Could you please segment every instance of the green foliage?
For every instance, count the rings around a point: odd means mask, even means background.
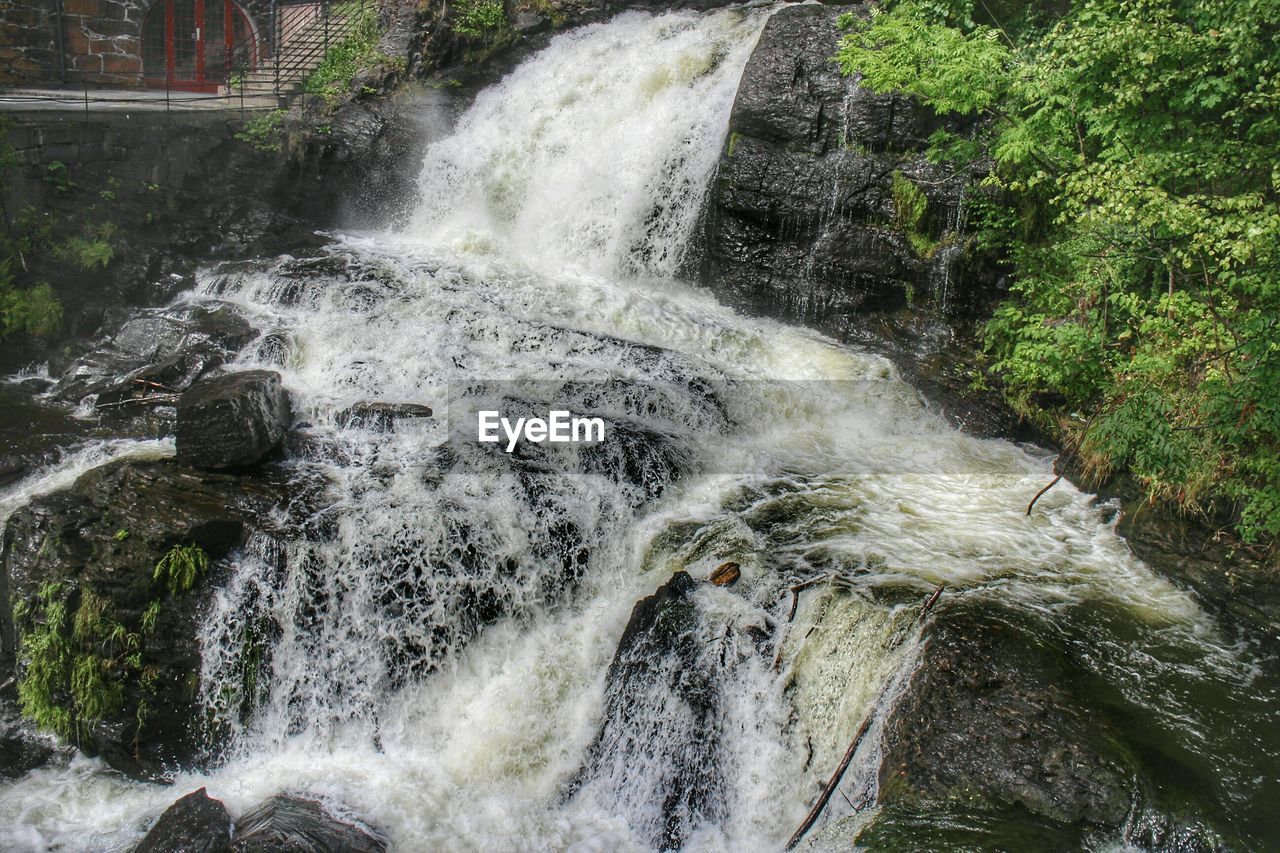
[[[469,38],[478,39],[486,38],[501,31],[506,25],[504,4],[499,0],[456,0],[452,8],[452,28],[455,33]]]
[[[208,568],[208,557],[204,550],[197,545],[175,545],[156,565],[153,576],[155,580],[163,582],[172,596],[190,590]]]
[[[144,611],[141,620],[141,629],[143,636],[150,636],[154,631],[158,621],[161,605],[160,600],[153,600]]]
[[[7,261],[0,261],[0,331],[5,336],[19,332],[38,337],[54,337],[62,330],[63,310],[61,302],[48,284],[38,283],[28,288],[20,288],[15,285],[9,273]]]
[[[936,135],[934,157],[966,159],[985,149],[997,165],[973,211],[983,247],[1003,255],[1016,274],[1012,298],[998,310],[985,331],[992,372],[1016,407],[1052,430],[1098,475],[1127,471],[1144,483],[1150,495],[1190,510],[1230,510],[1245,541],[1280,537],[1280,166],[1280,21],[1270,0],[1081,0],[1050,26],[998,29],[968,20],[959,4],[899,3],[845,35],[836,59],[874,90],[907,92],[943,113],[976,114],[983,119],[976,140]]]
[[[891,192],[894,204],[894,224],[907,235],[918,254],[928,255],[934,247],[934,241],[924,232],[925,220],[928,208],[928,200],[922,190],[900,172],[896,171],[892,174]]]
[[[235,139],[249,144],[259,151],[270,153],[279,151],[281,147],[281,127],[285,111],[280,109],[276,109],[258,115],[246,121],[242,129],[234,135]]]
[[[361,12],[353,12],[357,17],[350,32],[340,41],[329,48],[321,62],[304,83],[304,88],[307,93],[324,97],[330,104],[351,90],[353,81],[358,72],[383,62],[385,58],[377,48],[380,35],[376,11],[371,7]]]
[[[90,271],[96,268],[106,268],[114,258],[114,249],[111,242],[116,234],[116,226],[112,223],[104,223],[88,227],[83,236],[68,237],[61,245],[55,248],[55,253],[60,259],[85,271]]]
[[[119,711],[124,702],[126,680],[138,672],[141,665],[141,638],[112,618],[108,601],[89,590],[80,590],[79,601],[73,616],[67,606],[74,598],[60,583],[48,583],[37,593],[35,607],[15,606],[14,617],[20,638],[19,647],[23,663],[18,684],[18,698],[23,714],[44,728],[70,739],[79,739],[93,723]]]
[[[987,108],[1000,99],[1009,84],[1009,53],[995,31],[984,30],[968,35],[949,27],[935,25],[925,8],[905,4],[889,14],[878,8],[872,10],[870,27],[862,28],[853,15],[842,16],[840,24],[853,30],[842,39],[835,60],[845,74],[861,74],[872,87],[880,91],[909,91],[941,112],[971,114]]]
[[[52,186],[60,193],[68,193],[76,186],[70,179],[67,165],[59,161],[53,161],[47,165],[44,177],[44,181]]]

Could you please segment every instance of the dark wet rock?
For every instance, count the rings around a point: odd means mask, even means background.
[[[381,853],[387,849],[386,841],[367,830],[334,817],[319,802],[290,796],[278,795],[260,804],[236,821],[234,839],[231,849],[239,853],[335,853]]]
[[[231,849],[231,820],[223,802],[209,797],[203,787],[174,802],[160,817],[140,843],[134,849],[134,853],[224,853]]]
[[[432,417],[432,409],[425,405],[409,403],[371,402],[359,402],[339,412],[336,417],[337,424],[341,427],[354,427],[370,429],[382,432],[394,431],[396,421],[402,419],[419,419]]]
[[[102,434],[96,423],[72,417],[66,406],[52,403],[34,396],[17,386],[4,384],[0,388],[0,407],[6,415],[0,419],[0,485],[9,485],[56,461],[64,449],[80,441]]]
[[[713,664],[704,659],[706,640],[701,634],[699,613],[693,597],[696,583],[686,572],[676,572],[654,594],[636,603],[608,672],[603,725],[575,787],[603,774],[629,798],[652,801],[660,823],[640,828],[657,849],[680,849],[694,825],[723,818],[722,782],[717,766],[719,733],[716,721],[719,705]],[[657,763],[661,766],[631,775],[632,762]],[[658,755],[662,744],[678,744],[675,750]],[[653,712],[636,714],[637,706]]]
[[[108,411],[124,401],[136,401],[157,393],[170,395],[183,391],[204,373],[224,363],[254,338],[254,331],[229,305],[198,305],[171,311],[147,311],[123,320],[68,368],[57,383],[56,397],[69,402],[76,402],[91,394],[97,394],[97,405]]]
[[[977,611],[957,605],[940,611],[928,634],[917,669],[886,723],[880,772],[880,801],[897,806],[932,808],[952,805],[995,810],[1016,807],[1055,821],[1115,827],[1121,824],[1129,811],[1133,784],[1128,762],[1113,743],[1109,723],[1071,689],[1078,674],[1063,653],[1035,632],[1024,617],[1000,608]]]
[[[37,733],[30,724],[20,719],[16,709],[6,696],[0,699],[0,779],[14,779],[47,762],[55,750],[48,738]]]
[[[983,160],[960,168],[931,164],[923,153],[930,135],[941,128],[967,134],[966,121],[940,117],[905,96],[875,94],[840,73],[833,61],[840,33],[835,20],[845,9],[796,4],[771,16],[743,73],[730,120],[729,133],[712,188],[702,274],[719,297],[748,312],[809,325],[841,339],[861,344],[889,356],[953,424],[983,436],[1031,437],[996,394],[974,392],[968,370],[979,346],[977,331],[999,297],[1001,282],[994,260],[973,250],[966,228],[965,208],[990,166]],[[928,200],[925,215],[912,234],[897,221],[893,188],[895,172],[909,180]]]
[[[293,343],[287,334],[282,332],[275,332],[264,335],[253,344],[253,351],[258,361],[281,368],[287,364],[293,349]]]
[[[6,486],[26,476],[32,468],[30,460],[18,454],[7,454],[0,457],[0,486]]]
[[[202,736],[197,693],[201,660],[197,631],[227,557],[257,531],[274,534],[273,509],[285,503],[290,491],[283,475],[269,470],[252,477],[195,471],[167,461],[115,462],[85,473],[68,489],[39,497],[13,514],[5,530],[0,592],[0,669],[22,680],[31,676],[34,663],[52,674],[41,707],[23,709],[29,715],[42,716],[88,754],[100,754],[112,767],[137,778],[154,779],[175,768],[192,765],[212,747]],[[197,546],[208,558],[208,567],[194,572],[189,585],[173,584],[156,567],[175,546]],[[92,687],[80,689],[71,686],[70,668],[81,656],[92,660],[96,677]],[[54,635],[58,643],[40,643]]]
[[[521,11],[516,14],[512,27],[523,36],[530,36],[545,32],[553,27],[553,22],[549,16],[529,11]]]
[[[710,284],[736,304],[756,312],[817,326],[843,335],[860,314],[901,309],[913,301],[942,300],[928,252],[921,252],[894,221],[893,176],[896,171],[911,179],[930,201],[920,231],[936,243],[957,219],[963,188],[981,173],[958,173],[929,163],[921,154],[929,135],[946,124],[929,110],[902,96],[873,94],[839,72],[831,58],[837,50],[839,10],[820,6],[782,8],[767,24],[743,74],[731,116],[729,137],[715,183],[706,249]]]
[[[178,462],[187,465],[214,470],[252,465],[264,459],[281,441],[292,420],[291,403],[277,372],[257,370],[229,374],[203,380],[184,393],[178,404],[176,437]]]
[[[710,582],[718,586],[730,586],[737,582],[741,575],[740,567],[738,563],[729,561],[722,564],[712,571],[709,577]]]

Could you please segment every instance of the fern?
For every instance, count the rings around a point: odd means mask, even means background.
[[[176,595],[190,590],[208,568],[208,557],[205,551],[197,545],[175,545],[156,565],[153,576],[155,580],[162,581],[171,595]]]

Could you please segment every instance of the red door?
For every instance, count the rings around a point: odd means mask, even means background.
[[[231,0],[157,0],[144,19],[143,38],[144,77],[148,85],[191,91],[214,92],[235,75],[251,69],[257,62],[257,43],[247,15]]]

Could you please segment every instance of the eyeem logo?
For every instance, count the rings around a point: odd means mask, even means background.
[[[546,419],[537,417],[517,418],[514,424],[495,410],[482,410],[477,413],[477,439],[483,443],[498,443],[500,439],[499,430],[507,439],[505,451],[510,454],[521,440],[532,442],[570,443],[603,441],[605,437],[605,423],[600,417],[577,417],[564,410],[551,410]]]

